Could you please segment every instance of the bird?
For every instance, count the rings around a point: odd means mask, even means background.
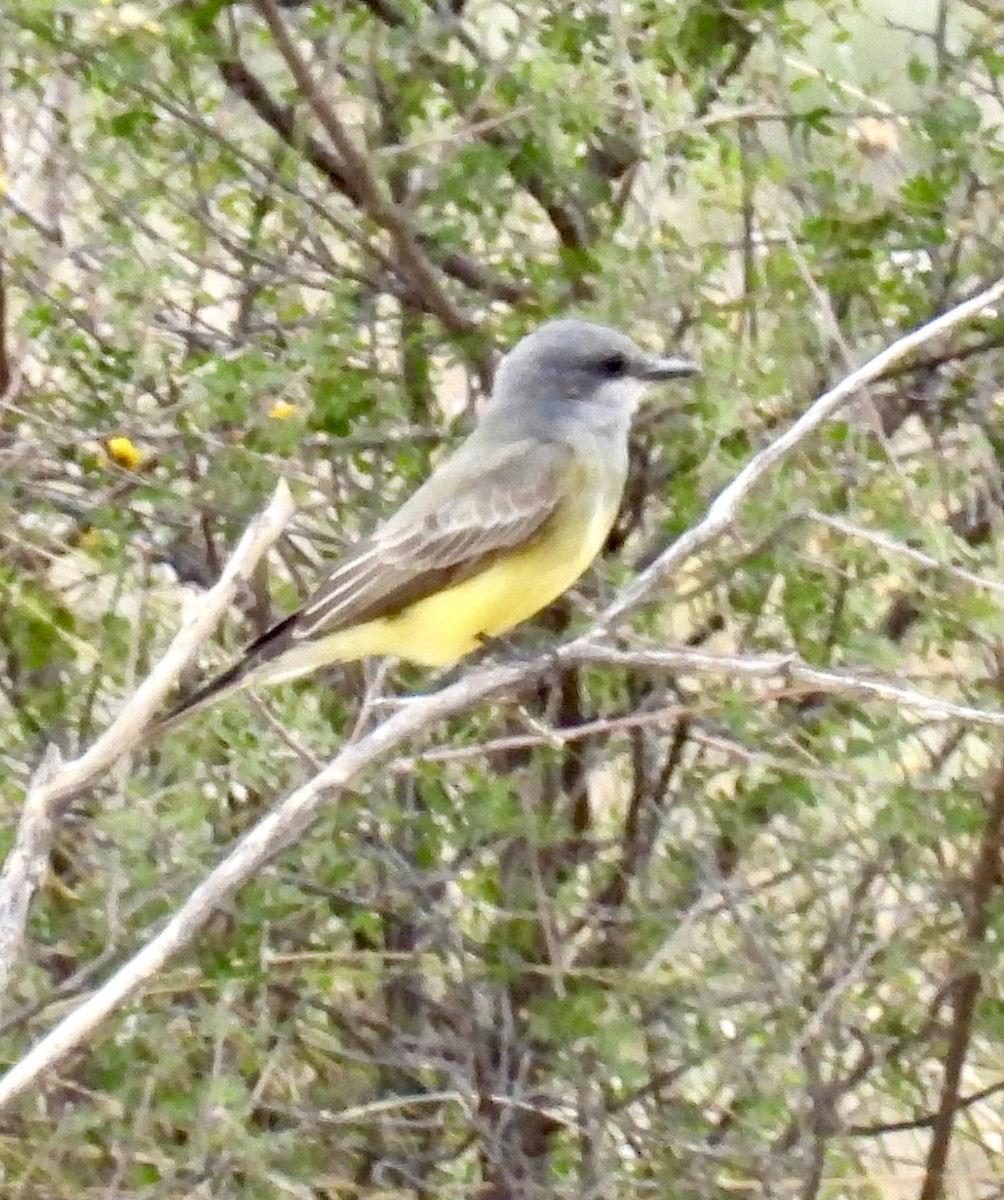
[[[689,357],[650,355],[623,332],[589,321],[568,317],[547,321],[522,338],[500,361],[491,393],[472,432],[393,514],[341,554],[303,605],[252,642],[236,662],[172,707],[157,724],[164,727],[236,690],[290,680],[331,664],[390,655],[426,667],[444,667],[503,635],[556,599],[581,576],[601,550],[618,512],[628,472],[628,440],[633,413],[648,384],[696,374],[700,368]]]

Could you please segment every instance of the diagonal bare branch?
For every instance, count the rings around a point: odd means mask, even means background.
[[[702,520],[686,532],[624,589],[600,617],[597,629],[606,633],[667,582],[672,574],[690,558],[713,542],[734,524],[740,507],[761,480],[842,409],[858,392],[928,343],[976,316],[1004,298],[1004,282],[1002,278],[972,297],[898,339],[848,375],[820,397],[780,436],[757,453],[719,494]]]
[[[370,168],[366,157],[355,144],[332,106],[317,85],[308,65],[293,40],[274,0],[254,0],[254,5],[268,27],[278,50],[305,99],[310,106],[340,157],[346,176],[351,179],[360,205],[373,221],[388,232],[397,248],[401,264],[411,283],[420,293],[429,310],[453,333],[468,333],[475,327],[472,318],[459,308],[444,289],[430,261],[424,254],[404,213],[384,192]]]
[[[558,667],[590,662],[664,670],[697,670],[729,676],[780,677],[834,693],[868,696],[944,719],[998,727],[1004,726],[1004,714],[925,695],[891,680],[844,671],[822,669],[783,655],[754,657],[706,655],[692,649],[623,651],[597,644],[604,634],[667,583],[673,571],[731,527],[743,502],[764,477],[846,404],[859,389],[930,340],[950,330],[1004,297],[1004,279],[892,344],[815,401],[786,432],[757,454],[719,495],[705,517],[625,589],[588,633],[532,661],[479,668],[438,692],[416,699],[360,740],[346,746],[321,772],[278,804],[191,893],[162,931],[132,957],[95,993],[59,1023],[0,1079],[0,1108],[9,1103],[72,1050],[86,1043],[103,1021],[136,994],[175,954],[192,942],[216,908],[282,850],[303,836],[320,810],[365,771],[382,762],[406,742],[422,736],[440,722],[496,695],[515,692]]]
[[[233,601],[240,583],[247,578],[268,546],[272,544],[293,513],[293,501],[286,481],[280,481],[267,508],[249,525],[217,583],[206,596],[196,613],[182,626],[166,652],[102,736],[78,758],[62,764],[51,746],[29,786],[15,841],[0,874],[0,1002],[4,996],[10,971],[21,950],[28,908],[47,861],[54,821],[68,801],[103,775],[115,762],[134,751],[179,675]]]

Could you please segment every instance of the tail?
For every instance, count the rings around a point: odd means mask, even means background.
[[[193,693],[177,703],[153,722],[149,729],[148,737],[152,739],[160,736],[197,711],[208,706],[224,695],[249,684],[252,671],[251,664],[243,659],[213,678]]]
[[[280,657],[287,647],[293,624],[299,614],[294,612],[273,626],[247,648],[246,652],[234,665],[211,679],[192,694],[178,702],[150,725],[146,740],[155,739],[195,712],[213,703],[227,694],[262,680],[261,667]]]

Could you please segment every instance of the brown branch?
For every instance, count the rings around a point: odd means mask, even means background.
[[[339,192],[359,208],[366,210],[356,182],[336,154],[318,139],[298,126],[293,108],[278,103],[265,85],[244,62],[227,52],[214,36],[211,27],[203,31],[211,41],[213,58],[220,76],[230,89],[247,103],[257,115],[284,143],[299,153]],[[429,256],[444,272],[473,290],[511,304],[526,303],[535,297],[533,289],[517,280],[499,276],[466,252],[441,247],[428,235],[415,234],[416,240]],[[356,235],[354,239],[390,274],[394,274],[394,263],[375,244]],[[422,295],[408,287],[407,299],[417,307],[424,307]]]
[[[334,187],[358,206],[362,207],[362,198],[352,177],[337,156],[317,139],[299,128],[292,107],[279,104],[262,82],[244,62],[227,52],[214,38],[213,53],[218,71],[226,84],[252,107],[257,114],[286,144],[302,153]]]
[[[439,318],[445,328],[455,334],[467,334],[476,327],[472,318],[457,306],[445,291],[431,263],[422,250],[403,211],[384,193],[365,156],[356,146],[334,110],[317,85],[308,65],[290,36],[283,17],[274,0],[253,0],[254,5],[270,30],[275,44],[299,89],[339,155],[346,175],[351,179],[357,203],[372,220],[389,234],[397,249],[403,273],[417,290],[428,310]]]
[[[11,385],[13,378],[10,362],[8,343],[7,316],[7,293],[4,269],[4,256],[0,251],[0,398],[5,397]]]
[[[945,1174],[957,1113],[961,1108],[960,1093],[961,1077],[972,1036],[973,1019],[983,979],[981,966],[975,965],[958,977],[953,987],[952,1016],[938,1108],[934,1119],[924,1178],[917,1200],[940,1200],[945,1194]],[[964,938],[965,956],[977,957],[985,946],[995,894],[1001,885],[1002,843],[1004,836],[1004,763],[998,769],[980,838],[969,887],[969,901]]]
[[[509,155],[507,167],[511,176],[539,205],[548,217],[560,240],[567,249],[583,252],[595,236],[595,226],[581,206],[566,195],[560,195],[557,189],[534,164],[548,159],[541,144],[529,135],[516,135],[497,126],[509,119],[509,113],[501,114],[480,98],[464,114],[469,122],[482,128],[484,142]],[[623,135],[600,135],[588,158],[595,178],[606,179],[622,174],[638,157],[637,153],[625,155]],[[465,98],[444,58],[418,49],[414,63],[428,74],[451,100],[458,114],[463,111]],[[382,0],[363,0],[367,7],[390,28],[400,29],[407,24],[403,15]],[[464,49],[483,68],[486,64],[486,57],[469,33],[457,29],[457,37]],[[437,12],[435,19],[440,22],[441,18]]]
[[[427,235],[418,234],[417,239],[430,257],[448,274],[471,289],[513,305],[526,304],[536,299],[536,292],[532,287],[518,280],[495,275],[472,255],[460,250],[443,248]]]
[[[924,1130],[930,1129],[941,1113],[927,1113],[915,1118],[871,1124],[849,1124],[844,1126],[844,1131],[851,1136],[860,1137],[881,1137],[890,1133]],[[964,1111],[1004,1092],[1004,1082],[998,1081],[974,1092],[958,1098],[955,1109],[956,1112]]]

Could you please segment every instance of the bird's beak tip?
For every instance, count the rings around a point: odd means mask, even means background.
[[[655,381],[690,376],[700,373],[701,369],[697,362],[685,357],[672,356],[652,359],[643,376],[646,381]]]

